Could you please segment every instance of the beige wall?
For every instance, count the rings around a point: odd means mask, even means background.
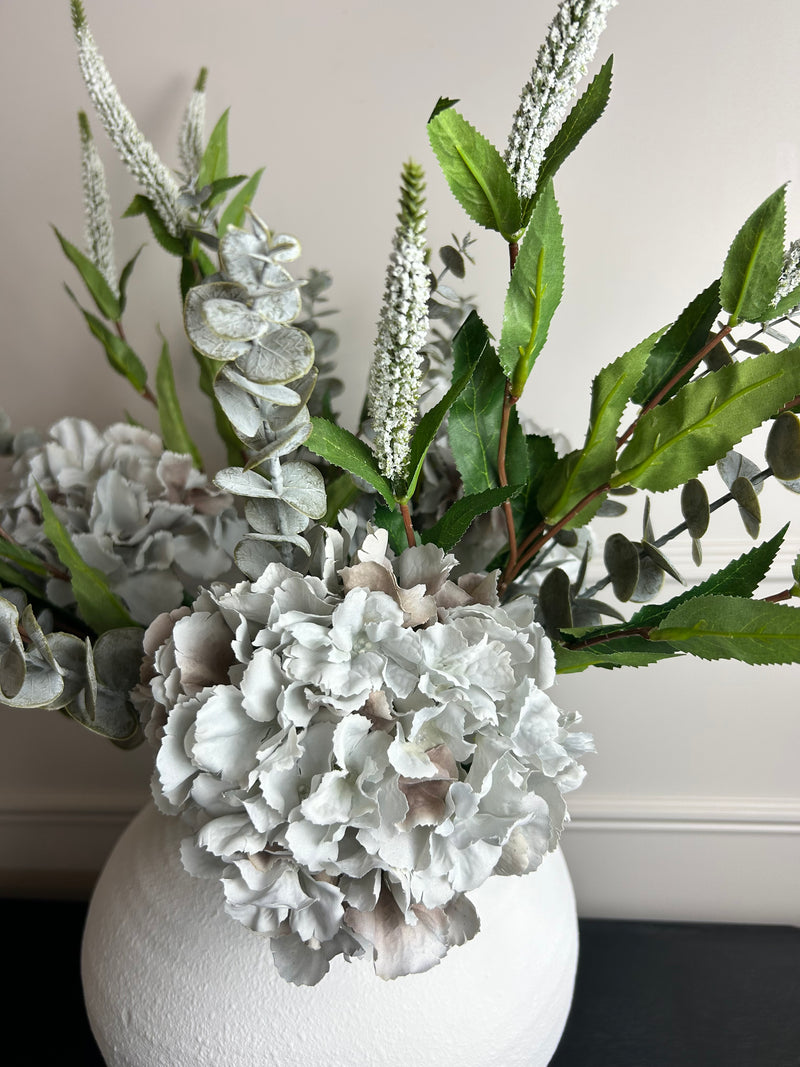
[[[518,92],[554,7],[549,0],[502,0],[500,4],[313,0],[295,4],[232,0],[85,0],[88,17],[125,99],[166,160],[172,163],[179,115],[200,64],[210,65],[209,115],[231,105],[232,167],[239,172],[267,166],[257,207],[271,226],[296,233],[304,243],[306,264],[333,270],[348,414],[358,409],[376,319],[401,162],[411,155],[428,167],[433,246],[469,228],[436,172],[425,138],[425,120],[439,94],[460,97],[463,113],[502,147]],[[717,275],[731,239],[746,215],[781,182],[790,179],[789,237],[800,234],[800,206],[795,189],[800,171],[800,10],[794,0],[621,0],[601,45],[600,56],[615,52],[615,88],[608,114],[558,179],[567,243],[567,293],[548,351],[537,368],[525,406],[544,424],[580,437],[592,372],[671,317]],[[580,708],[601,749],[579,794],[566,847],[584,913],[796,921],[800,870],[798,668],[762,669],[680,662],[633,672],[598,673],[562,680],[561,704]],[[18,424],[45,425],[66,413],[112,422],[126,409],[143,420],[150,414],[105,365],[61,287],[76,280],[57,250],[50,223],[78,242],[82,229],[75,112],[86,104],[72,49],[67,0],[4,0],[0,6],[0,127],[3,149],[3,388],[0,401]],[[0,865],[7,886],[33,882],[23,871],[60,869],[54,892],[94,869],[130,810],[147,795],[148,753],[121,754],[50,714],[0,711]],[[173,266],[149,241],[131,285],[130,337],[152,367],[158,352],[157,322],[171,339],[182,378],[191,390],[192,363],[181,343]],[[480,292],[483,315],[498,330],[505,273],[505,251],[482,234],[468,289]],[[748,547],[736,521],[717,517],[718,562]],[[800,519],[800,499],[777,493],[763,529],[769,535],[790,516]],[[133,192],[127,178],[108,153],[112,197],[121,213]],[[143,235],[136,223],[120,224],[120,261],[138,247]],[[189,405],[192,425],[200,436],[204,411],[200,402]],[[656,523],[663,530],[673,512],[657,500]],[[679,564],[692,573],[685,547],[675,550]]]

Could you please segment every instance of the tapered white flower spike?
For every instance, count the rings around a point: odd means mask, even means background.
[[[72,19],[78,50],[79,66],[88,92],[102,125],[129,171],[152,200],[159,215],[170,234],[177,238],[183,231],[184,216],[179,202],[180,188],[174,176],[139,130],[130,112],[125,106],[101,56],[87,22],[81,0],[71,0]]]
[[[114,249],[114,238],[111,208],[104,167],[92,135],[86,114],[82,111],[78,113],[81,142],[81,169],[86,223],[85,238],[89,256],[115,296],[119,297],[118,279]]]
[[[204,152],[205,109],[206,100],[205,87],[207,76],[207,69],[202,67],[185,112],[179,137],[179,156],[187,185],[194,185],[199,174]]]
[[[403,167],[399,219],[387,272],[385,290],[368,387],[369,409],[373,424],[375,452],[380,469],[386,478],[402,491],[402,483],[407,473],[411,434],[418,412],[422,366],[421,350],[425,342],[429,324],[427,302],[430,295],[430,286],[425,258],[423,171],[418,165],[410,162]]]
[[[549,27],[545,42],[540,48],[529,80],[524,87],[511,129],[505,159],[520,196],[527,199],[534,194],[541,163],[547,148],[563,121],[578,81],[595,55],[599,37],[606,25],[607,12],[616,5],[617,0],[562,0],[556,15]]]

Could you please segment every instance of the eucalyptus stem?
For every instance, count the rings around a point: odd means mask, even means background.
[[[660,548],[678,535],[688,531],[688,523],[683,521],[653,542],[653,547]],[[608,575],[601,579],[588,589],[584,591],[584,596],[591,597],[604,588],[610,583],[611,579]],[[709,512],[712,513],[731,501],[735,499],[729,491],[709,505]],[[771,468],[767,467],[749,479],[754,486],[760,484],[773,473]],[[639,551],[640,559],[644,557],[645,552]]]

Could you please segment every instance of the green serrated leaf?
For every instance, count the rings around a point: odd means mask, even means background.
[[[512,381],[512,391],[515,396],[520,396],[535,361],[545,344],[550,324],[563,295],[564,273],[564,246],[561,218],[551,183],[540,194],[515,264],[506,296],[503,325],[499,348],[499,358],[508,379]]]
[[[42,489],[37,486],[38,494],[43,517],[43,530],[53,545],[61,563],[70,573],[70,582],[80,614],[89,627],[98,635],[108,630],[121,627],[133,627],[137,625],[116,595],[111,591],[103,574],[85,562],[76,549],[68,532],[57,516],[49,499]]]
[[[775,536],[738,557],[697,585],[661,605],[648,605],[640,609],[630,619],[626,626],[633,627],[651,626],[657,624],[679,605],[698,596],[719,595],[738,597],[751,597],[767,574],[775,559],[789,527],[787,523]]]
[[[411,442],[409,457],[409,475],[407,491],[408,499],[414,494],[426,455],[438,432],[443,420],[455,401],[463,392],[475,370],[474,364],[465,373],[455,380],[442,399],[432,408],[423,415],[418,424]]]
[[[722,306],[730,315],[731,327],[740,322],[763,322],[774,315],[773,303],[784,261],[785,215],[785,186],[781,186],[763,202],[747,220],[735,238],[728,253],[720,282],[720,298]]]
[[[457,466],[467,494],[497,486],[497,458],[500,420],[505,390],[505,378],[492,346],[489,331],[476,312],[472,311],[455,337],[453,343],[453,375],[457,379],[472,370],[472,375],[463,391],[451,408],[448,420],[448,435]]]
[[[539,506],[548,523],[553,524],[565,516],[591,491],[606,483],[614,472],[616,457],[616,439],[620,421],[628,401],[643,371],[653,346],[661,331],[657,331],[601,370],[594,380],[592,387],[590,418],[583,448],[572,452],[561,458],[548,475],[539,494]],[[579,516],[585,523],[592,514],[588,510]],[[604,498],[599,498],[594,511],[601,505]]]
[[[640,380],[632,395],[633,401],[643,407],[659,393],[683,366],[698,353],[706,342],[710,331],[720,311],[719,292],[719,280],[715,280],[686,307],[676,320],[655,343]],[[665,396],[664,400],[672,396],[687,378],[678,381]]]
[[[243,224],[247,210],[256,194],[264,169],[260,167],[226,206],[221,215],[218,227],[218,234],[221,238],[226,233],[229,226],[240,228]]]
[[[521,490],[522,486],[506,486],[483,490],[478,493],[467,495],[454,502],[440,520],[421,535],[422,542],[435,544],[446,551],[452,549],[464,535],[475,518],[493,509],[512,497]]]
[[[667,615],[658,627],[650,632],[654,640],[665,641],[677,651],[685,652],[704,659],[731,659],[752,664],[800,663],[800,608],[763,601],[754,601],[737,597],[708,595],[694,598],[682,603]]]
[[[427,125],[431,145],[453,194],[470,217],[482,227],[500,232],[508,242],[518,239],[522,222],[520,201],[512,180],[502,156],[492,144],[451,107],[436,112]]]
[[[613,55],[603,65],[576,102],[547,148],[543,159],[538,178],[538,189],[542,190],[548,181],[552,180],[560,167],[604,112],[610,97],[612,77]],[[535,205],[535,197],[525,208],[522,226],[527,226]]]
[[[188,431],[177,394],[172,363],[166,339],[163,343],[156,374],[156,392],[158,407],[158,413],[162,439],[166,449],[179,453],[187,453],[191,456],[196,467],[202,470],[202,462],[200,454]]]
[[[127,379],[139,394],[144,393],[147,385],[147,372],[145,366],[136,354],[124,340],[111,330],[99,319],[79,304],[69,289],[66,290],[80,309],[91,332],[102,344],[110,364],[115,371]]]
[[[727,453],[733,446],[796,395],[800,389],[800,350],[788,349],[780,353],[765,353],[728,366],[685,385],[671,400],[641,416],[631,439],[618,460],[619,473],[611,480],[612,487],[627,484],[658,491],[674,488],[696,476]]]
[[[387,530],[389,537],[389,545],[398,556],[405,549],[409,547],[404,521],[398,508],[390,509],[378,500],[373,515],[373,522],[376,527]]]
[[[345,429],[320,417],[312,417],[312,432],[305,444],[310,451],[321,456],[329,462],[366,481],[377,490],[390,508],[394,508],[395,501],[390,483],[379,471],[374,455],[367,444]]]
[[[127,210],[123,213],[123,217],[134,217],[140,215],[145,215],[156,240],[166,251],[175,256],[183,256],[185,250],[183,242],[170,234],[158,213],[152,200],[138,193],[133,199]]]
[[[520,484],[524,487],[512,500],[512,509],[518,542],[522,541],[528,533],[540,524],[544,518],[538,505],[538,494],[545,478],[557,461],[558,457],[553,440],[548,435],[529,434],[524,436],[524,451],[516,446],[507,458],[507,472],[509,480],[512,484]]]
[[[594,645],[587,648],[574,649],[555,643],[554,648],[556,656],[556,670],[558,674],[578,673],[592,666],[608,668],[623,667],[641,667],[674,656],[675,652],[668,645],[655,643],[639,637],[630,637],[612,642]]]
[[[79,272],[100,313],[113,322],[119,321],[121,314],[120,301],[94,263],[76,247],[64,238],[57,228],[53,227],[55,233],[63,251]]]
[[[197,188],[202,189],[221,179],[228,178],[228,127],[229,109],[226,109],[217,122],[210,136],[203,155],[197,179]]]

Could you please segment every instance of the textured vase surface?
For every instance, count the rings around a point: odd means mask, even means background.
[[[84,994],[90,1023],[107,1067],[402,1067],[439,1067],[450,1062],[466,1067],[544,1067],[552,1057],[566,1022],[573,991],[578,947],[575,901],[567,866],[560,851],[546,857],[539,871],[524,877],[494,877],[472,895],[481,919],[481,932],[468,944],[454,949],[431,971],[386,982],[375,976],[370,961],[334,959],[329,974],[314,988],[287,985],[276,973],[267,942],[225,915],[220,885],[189,876],[180,864],[179,843],[187,828],[148,804],[121,836],[97,884],[87,918],[82,956]]]

